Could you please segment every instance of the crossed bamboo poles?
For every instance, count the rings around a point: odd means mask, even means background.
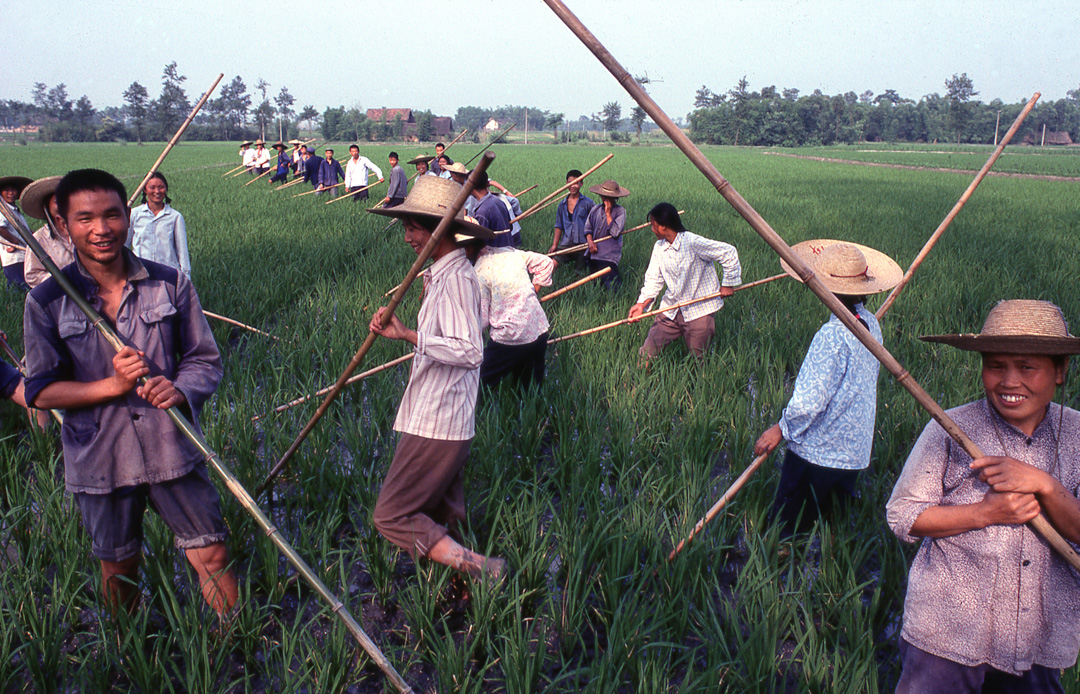
[[[718,191],[809,288],[915,399],[972,458],[983,457],[982,452],[908,372],[870,333],[821,281],[810,268],[733,187],[656,103],[641,86],[565,5],[561,0],[543,0],[608,70],[631,96],[652,118]],[[1027,525],[1040,536],[1074,568],[1080,571],[1080,557],[1041,513]]]

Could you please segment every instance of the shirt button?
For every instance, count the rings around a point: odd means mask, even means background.
[[[1022,566],[1026,567],[1030,565],[1031,561],[1029,560],[1023,560],[1022,562]]]
[[[1028,438],[1025,443],[1025,445],[1030,447],[1032,445],[1033,441],[1031,438]]]
[[[138,421],[141,417],[141,415],[137,413],[134,413],[132,416],[133,421]]]

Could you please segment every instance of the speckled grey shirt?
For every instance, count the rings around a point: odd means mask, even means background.
[[[1063,669],[1074,665],[1080,645],[1080,576],[1031,530],[1022,525],[999,525],[940,539],[925,538],[911,566],[901,635],[911,644],[928,652],[968,666],[984,663],[1016,675],[1036,665]],[[972,459],[932,420],[921,434],[907,460],[887,505],[887,522],[901,541],[916,542],[910,531],[918,516],[930,506],[979,503],[989,489],[968,466]],[[950,410],[948,414],[986,455],[1006,455],[1053,474],[1075,497],[1080,489],[1080,413],[1066,407],[1061,426],[1060,454],[1054,459],[1061,407],[1053,403],[1031,438],[1004,421],[984,399]]]

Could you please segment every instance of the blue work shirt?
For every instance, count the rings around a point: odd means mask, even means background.
[[[341,180],[345,180],[344,172],[340,164],[336,159],[327,161],[324,157],[319,165],[318,176],[315,185],[330,186],[337,184]]]
[[[493,247],[513,246],[509,213],[505,204],[498,198],[489,193],[482,198],[478,200],[472,214],[480,225],[496,233],[493,239],[489,240],[487,245]]]
[[[869,466],[876,411],[877,379],[880,366],[877,360],[834,314],[814,337],[797,377],[793,394],[780,421],[781,431],[789,449],[813,464],[834,469],[859,470]],[[876,341],[883,341],[878,320],[861,303],[856,305],[858,316],[864,320]]]
[[[563,199],[558,206],[555,227],[563,230],[559,243],[559,247],[563,247],[585,243],[585,236],[584,227],[590,211],[594,205],[593,201],[585,195],[581,195],[575,207],[573,214],[569,214],[567,199]]]

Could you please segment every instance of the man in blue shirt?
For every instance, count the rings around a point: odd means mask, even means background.
[[[809,531],[818,517],[832,516],[834,509],[854,497],[859,472],[869,466],[876,411],[876,384],[880,365],[874,356],[834,315],[817,332],[797,376],[794,391],[779,423],[764,432],[755,443],[755,456],[770,452],[783,440],[789,442],[771,515],[782,522],[781,537]],[[820,279],[869,330],[878,343],[883,339],[877,318],[862,305],[866,296],[893,289],[904,273],[899,266],[886,255],[868,247],[830,240],[813,240],[792,247]],[[796,272],[784,264],[785,271],[797,278]]]
[[[407,182],[407,178],[403,169],[399,164],[399,158],[397,152],[390,152],[388,156],[388,161],[391,168],[387,195],[383,200],[383,209],[390,208],[403,204],[408,193]]]
[[[320,192],[316,193],[317,196],[328,190],[330,198],[335,198],[337,194],[337,189],[336,185],[345,178],[344,172],[339,162],[334,159],[334,149],[327,148],[325,151],[325,159],[320,162],[318,173],[317,186]]]
[[[586,243],[584,225],[594,204],[590,198],[580,194],[581,182],[579,181],[570,186],[568,195],[558,205],[553,241],[547,253],[552,254],[559,248]],[[584,268],[586,252],[584,250],[565,255],[567,261],[572,260],[579,270]],[[582,176],[582,171],[574,169],[567,173],[565,181],[569,182]]]
[[[472,214],[480,225],[494,232],[494,238],[488,241],[487,245],[493,247],[513,246],[509,213],[505,204],[489,192],[489,180],[486,173],[480,172],[477,177],[472,194],[476,202]]]

